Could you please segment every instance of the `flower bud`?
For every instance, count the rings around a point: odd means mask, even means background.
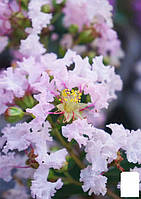
[[[45,13],[50,13],[51,12],[51,8],[49,4],[46,4],[42,6],[41,11]]]
[[[74,24],[72,24],[69,28],[69,32],[73,34],[76,34],[78,31],[78,26]]]
[[[11,123],[16,122],[17,122],[23,118],[24,114],[24,113],[21,108],[15,107],[10,107],[6,110],[5,115],[5,117],[6,121]]]
[[[79,38],[79,42],[80,44],[89,43],[93,41],[94,39],[93,33],[91,29],[87,29],[89,30],[86,30],[80,33]]]
[[[37,103],[37,101],[31,96],[33,95],[27,94],[21,98],[15,98],[15,101],[16,105],[17,105],[23,109],[25,110],[25,109],[29,108],[33,108],[33,105],[34,107]]]

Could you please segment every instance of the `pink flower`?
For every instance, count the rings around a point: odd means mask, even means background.
[[[134,130],[130,131],[129,130],[124,128],[122,125],[115,124],[111,124],[107,126],[112,129],[112,133],[113,132],[111,136],[118,148],[121,148],[126,151],[124,152],[127,154],[127,158],[129,162],[138,163],[140,164],[141,162],[141,146],[140,142],[141,136],[141,130],[139,129],[135,131]]]
[[[54,183],[47,181],[48,174],[49,172],[49,168],[45,167],[47,166],[41,165],[40,165],[38,169],[36,171],[34,175],[34,180],[32,182],[31,191],[32,197],[39,199],[51,199],[52,195],[53,197],[56,191],[57,190],[61,188],[63,184],[61,180],[62,179],[59,179],[55,182]]]
[[[141,130],[139,129],[135,131],[133,130],[132,130],[127,139],[127,144],[125,148],[124,149],[126,150],[127,158],[129,162],[132,162],[136,164],[136,163],[141,164],[141,145],[140,141],[141,137]]]
[[[11,67],[9,68],[7,68],[7,70],[3,72],[3,75],[1,79],[0,77],[0,87],[1,89],[5,89],[7,91],[13,92],[13,94],[17,97],[22,97],[25,93],[26,89],[27,91],[28,86],[28,82],[25,75],[24,76],[24,72],[18,68],[14,69]]]
[[[14,95],[12,91],[7,91],[7,90],[3,88],[4,89],[0,89],[0,95],[4,97],[1,97],[0,100],[0,114],[3,114],[6,110],[8,108],[8,104],[13,103]]]
[[[23,58],[23,61],[19,62],[17,62],[18,66],[24,71],[25,71],[25,72],[28,77],[28,81],[31,87],[33,86],[31,85],[39,81],[40,78],[43,71],[43,66],[42,68],[41,63],[37,62],[35,58],[36,57],[31,56],[27,58]]]
[[[73,24],[77,25],[80,31],[82,30],[84,25],[88,26],[100,20],[98,19],[101,18],[108,24],[108,26],[112,27],[112,21],[111,17],[112,15],[111,10],[112,12],[112,7],[107,0],[90,0],[88,1],[84,0],[80,0],[76,2],[75,2],[72,0],[68,0],[64,9],[64,13],[65,15],[64,20],[64,24],[68,27],[72,24]]]
[[[39,1],[37,0],[31,0],[28,6],[29,12],[28,10],[28,15],[32,22],[33,32],[36,33],[40,33],[42,29],[43,28],[47,26],[49,23],[50,25],[50,21],[52,17],[52,15],[50,14],[45,13],[41,12],[41,7],[45,4],[49,3],[48,1],[44,0]]]
[[[66,27],[68,27],[73,24],[76,24],[79,28],[81,31],[83,28],[84,24],[87,25],[89,24],[89,20],[87,14],[87,2],[84,0],[80,0],[76,2],[72,1],[73,0],[68,0],[66,3],[66,5],[63,11],[64,11],[65,16],[64,21],[64,25],[65,23]]]
[[[21,43],[19,51],[26,57],[33,56],[38,57],[43,54],[44,54],[46,50],[43,46],[39,41],[39,36],[37,34],[33,33],[29,35],[25,40],[21,40]]]
[[[34,96],[39,102],[40,103],[36,105],[31,109],[26,109],[26,112],[31,113],[36,117],[33,121],[33,123],[35,119],[35,124],[37,121],[38,125],[44,123],[45,120],[50,110],[52,110],[54,107],[54,105],[49,102],[52,102],[53,100],[53,95],[49,92],[45,92],[40,94],[36,95],[38,96]]]
[[[93,128],[93,135],[92,139],[90,139],[87,143],[85,150],[87,152],[86,157],[89,162],[92,163],[92,170],[100,172],[107,171],[107,167],[108,163],[110,163],[115,159],[117,158],[117,153],[120,148],[120,146],[115,142],[117,141],[113,140],[112,136],[111,136],[103,130],[95,128]]]
[[[110,56],[111,61],[116,61],[112,63],[115,65],[119,65],[119,59],[123,58],[124,54],[121,48],[121,44],[119,39],[118,38],[116,31],[115,31],[110,27],[102,21],[102,22],[95,24],[94,27],[96,30],[100,35],[100,36],[96,38],[92,44],[92,46],[98,48],[98,53],[104,56]]]
[[[10,150],[18,149],[16,150],[21,151],[27,149],[31,142],[27,139],[27,135],[30,134],[29,127],[30,126],[26,123],[19,124],[21,123],[17,124],[15,125],[17,126],[12,126],[10,127],[9,125],[2,130],[2,135],[3,133],[4,138],[6,138],[7,142],[5,147],[4,145],[4,151],[11,149]]]
[[[122,81],[120,77],[120,76],[115,73],[115,68],[111,66],[105,66],[103,63],[103,57],[101,56],[97,57],[96,56],[93,60],[93,63],[92,68],[97,74],[97,81],[100,82],[106,83],[109,88],[108,87],[110,98],[112,99],[116,98],[115,90],[116,91],[120,91],[122,88]]]
[[[75,121],[74,120],[72,124],[68,124],[67,126],[62,127],[62,133],[64,137],[68,138],[69,143],[72,139],[74,139],[78,142],[79,146],[84,145],[84,147],[87,143],[88,139],[91,139],[92,138],[92,134],[94,130],[92,126],[89,124],[88,123],[86,119],[81,120],[79,119]]]
[[[129,130],[124,128],[122,124],[118,125],[120,124],[110,124],[106,126],[109,127],[112,131],[112,132],[111,136],[113,140],[114,140],[116,145],[120,148],[124,148],[123,149],[128,145],[127,138],[130,134],[130,131]]]
[[[0,16],[0,35],[5,35],[9,34],[12,30],[10,19],[11,15],[15,12],[19,12],[20,10],[19,6],[16,1],[17,0],[13,0],[9,2],[9,1],[2,0],[0,3],[0,11],[1,9]]]
[[[81,171],[80,177],[80,181],[84,182],[84,184],[82,186],[84,192],[87,192],[89,190],[88,194],[91,195],[93,193],[97,195],[101,195],[99,194],[105,195],[107,190],[106,189],[107,178],[106,177],[101,175],[100,173],[96,173],[96,172],[92,170],[91,166],[88,166],[88,167],[82,170]]]
[[[66,149],[62,149],[55,152],[53,152],[49,155],[46,155],[46,159],[43,159],[45,165],[49,166],[50,168],[59,169],[63,167],[64,164],[65,166],[66,158],[66,157],[68,153]]]
[[[41,128],[38,124],[38,128],[33,127],[33,123],[31,123],[33,122],[29,123],[29,125],[32,130],[32,132],[26,136],[26,139],[30,141],[30,142],[34,147],[35,153],[37,156],[36,160],[40,163],[42,163],[43,160],[44,162],[47,155],[47,152],[51,151],[50,150],[49,145],[48,147],[50,141],[52,141],[52,137],[50,137],[49,130],[51,128],[48,122],[43,123]]]

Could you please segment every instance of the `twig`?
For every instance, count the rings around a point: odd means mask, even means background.
[[[54,132],[56,136],[61,143],[67,150],[70,155],[74,160],[78,166],[82,169],[86,168],[85,167],[85,166],[73,151],[69,144],[64,140],[57,128],[55,128],[53,132]]]
[[[107,189],[107,195],[108,195],[114,199],[122,199],[110,190],[108,189]]]

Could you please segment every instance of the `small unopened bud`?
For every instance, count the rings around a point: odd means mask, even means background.
[[[73,24],[69,27],[69,32],[73,34],[76,34],[78,31],[78,26]]]
[[[15,107],[10,107],[6,110],[5,114],[5,117],[6,121],[11,123],[16,122],[17,122],[23,118],[24,114],[23,110],[21,108]]]
[[[93,33],[91,29],[87,29],[89,30],[86,30],[80,33],[79,38],[79,43],[82,44],[89,43],[93,41],[94,39]]]
[[[27,94],[21,98],[15,98],[15,104],[19,106],[20,107],[25,110],[25,109],[29,108],[33,108],[33,105],[34,107],[37,103],[37,99],[36,101],[32,96],[33,95]]]
[[[51,8],[49,4],[46,4],[42,6],[41,11],[45,13],[50,13],[51,12]]]

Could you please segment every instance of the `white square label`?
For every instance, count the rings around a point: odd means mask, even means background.
[[[120,189],[121,193],[121,197],[139,197],[139,173],[137,172],[122,172],[121,175],[121,184]]]

